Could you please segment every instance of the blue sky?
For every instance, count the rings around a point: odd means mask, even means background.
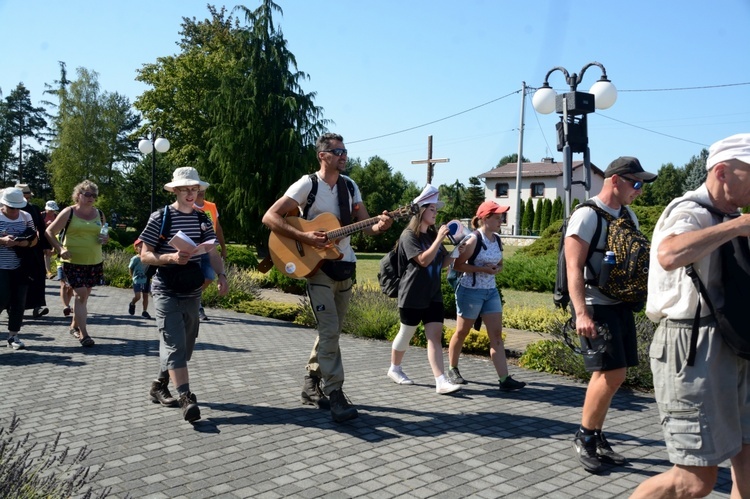
[[[426,166],[410,164],[427,156],[427,136],[433,135],[433,158],[450,158],[450,163],[436,165],[434,184],[463,182],[494,167],[500,158],[518,151],[522,83],[539,88],[547,71],[559,65],[576,74],[589,61],[601,62],[620,95],[612,108],[589,115],[589,140],[592,162],[603,168],[618,155],[638,156],[646,169],[655,172],[666,162],[681,166],[715,141],[729,135],[750,130],[750,0],[706,0],[605,2],[585,0],[378,0],[276,0],[285,13],[274,17],[301,69],[311,78],[302,84],[305,91],[317,93],[316,102],[335,123],[329,128],[343,135],[351,156],[366,160],[376,154],[421,186],[426,180]],[[207,18],[206,1],[182,0],[137,1],[47,0],[0,0],[0,87],[5,97],[21,81],[30,89],[33,103],[43,100],[44,84],[59,78],[58,61],[66,61],[71,77],[78,66],[97,71],[102,91],[122,93],[133,100],[147,88],[134,80],[137,69],[161,56],[176,54],[182,17]],[[547,156],[563,161],[556,149],[555,125],[558,115],[536,115],[527,95],[523,155],[535,161]],[[594,66],[586,71],[578,90],[587,91],[601,74]],[[561,73],[552,73],[549,83],[559,92],[568,88]],[[251,10],[259,3],[246,2]]]

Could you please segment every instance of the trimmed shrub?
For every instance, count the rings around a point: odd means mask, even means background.
[[[227,245],[227,252],[226,263],[231,264],[241,269],[256,269],[258,265],[258,260],[253,250],[246,246]]]
[[[278,303],[261,300],[255,301],[243,301],[233,306],[233,309],[239,312],[257,316],[270,318],[297,323],[297,320],[302,311],[302,306],[282,303]]]

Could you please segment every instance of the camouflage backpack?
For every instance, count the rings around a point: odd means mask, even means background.
[[[646,236],[639,231],[626,208],[622,208],[622,215],[617,219],[596,205],[588,205],[609,223],[604,251],[611,251],[615,253],[616,262],[610,273],[606,282],[599,285],[600,291],[607,296],[620,301],[633,304],[645,302],[647,296],[648,278],[650,259],[650,243]]]

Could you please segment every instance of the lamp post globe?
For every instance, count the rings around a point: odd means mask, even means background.
[[[595,96],[595,107],[602,110],[610,108],[617,100],[617,92],[616,87],[608,80],[602,79],[593,84],[589,92]]]
[[[535,91],[532,98],[532,104],[535,110],[541,114],[549,114],[555,111],[555,103],[556,93],[550,86],[544,86]]]
[[[152,214],[154,212],[156,185],[156,152],[163,153],[168,151],[170,147],[170,143],[166,138],[158,137],[161,132],[161,128],[149,128],[146,138],[139,141],[138,146],[139,150],[144,154],[152,154],[151,177],[151,197],[150,208]]]

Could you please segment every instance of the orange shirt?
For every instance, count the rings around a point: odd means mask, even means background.
[[[215,203],[204,200],[203,206],[198,206],[194,203],[194,208],[207,214],[213,225],[216,226],[216,223],[219,217],[217,208]]]

